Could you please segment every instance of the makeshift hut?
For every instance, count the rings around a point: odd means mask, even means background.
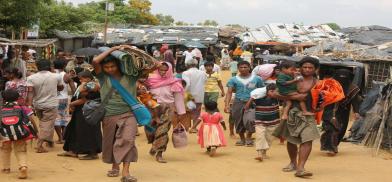
[[[57,46],[62,48],[63,50],[68,52],[72,52],[78,49],[86,47],[90,47],[93,39],[94,39],[94,36],[91,34],[84,34],[72,33],[65,31],[58,31],[58,30],[54,32],[56,36],[59,40],[57,44],[56,43]]]

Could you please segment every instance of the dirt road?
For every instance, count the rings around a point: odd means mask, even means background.
[[[257,162],[253,159],[256,154],[254,147],[238,147],[234,146],[235,140],[228,137],[228,131],[226,131],[229,146],[218,149],[216,156],[212,158],[207,155],[204,150],[197,145],[197,135],[189,135],[189,147],[182,149],[174,149],[170,143],[165,156],[168,161],[168,164],[159,164],[148,154],[149,146],[143,133],[137,139],[137,145],[139,152],[139,161],[131,166],[131,173],[137,177],[141,182],[149,182],[198,181],[213,182],[217,181],[234,182],[242,182],[265,181],[269,182],[304,181],[304,179],[295,178],[293,173],[285,173],[281,171],[281,168],[288,164],[288,156],[284,145],[279,145],[277,139],[269,152],[270,159],[261,162]],[[340,153],[335,157],[328,157],[319,151],[320,144],[317,140],[313,147],[313,151],[307,165],[307,170],[311,171],[315,174],[311,181],[360,182],[388,182],[392,180],[391,165],[392,167],[392,160],[387,160],[382,157],[372,157],[370,150],[360,146],[344,143],[340,147]],[[62,146],[56,144],[56,147],[47,154],[35,154],[29,145],[29,179],[26,181],[37,182],[68,182],[72,181],[89,182],[104,182],[119,181],[121,178],[110,178],[106,177],[106,171],[110,169],[110,165],[104,164],[101,160],[87,161],[83,161],[73,158],[67,158],[59,157],[55,156],[62,151]],[[11,175],[0,174],[0,182],[17,181],[17,167],[14,162]],[[220,102],[221,110],[224,102]],[[225,77],[230,73],[224,73]],[[11,160],[15,161],[14,156]]]

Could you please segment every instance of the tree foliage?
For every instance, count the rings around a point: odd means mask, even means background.
[[[174,25],[179,26],[188,26],[191,24],[183,21],[178,21],[174,23],[176,24]]]
[[[173,17],[169,15],[157,14],[156,17],[159,21],[159,25],[169,26],[173,24],[175,20],[174,19]]]
[[[134,9],[137,13],[136,12],[137,18],[135,19],[135,23],[138,24],[148,24],[157,25],[159,22],[158,18],[151,14],[151,7],[152,3],[148,0],[129,0],[129,4],[131,9]]]
[[[19,1],[13,0],[0,0],[0,25],[4,28],[18,31],[22,28],[30,28],[33,24],[37,23],[40,16],[40,9],[46,5],[52,2],[51,0],[17,0]]]
[[[65,3],[64,1],[50,0],[0,0],[0,29],[2,28],[8,30],[18,30],[23,27],[28,28],[39,22],[40,28],[40,34],[45,36],[50,35],[53,30],[65,30],[74,32],[79,31],[85,32],[92,29],[89,25],[96,26],[105,22],[105,14],[106,0],[100,0],[96,2],[91,2],[74,6],[70,3]],[[151,7],[152,3],[148,0],[131,0],[127,1],[121,0],[109,0],[107,1],[114,4],[114,11],[108,13],[109,24],[145,24],[156,25],[162,23],[159,18],[151,13]],[[171,16],[163,16],[164,23],[174,22]]]
[[[39,21],[41,38],[42,37],[53,35],[53,30],[63,30],[75,32],[76,31],[84,31],[86,28],[83,23],[84,23],[87,16],[87,13],[75,7],[69,3],[68,4],[63,1],[59,2],[55,1],[49,5],[45,6],[40,9],[40,13],[41,15]]]
[[[205,20],[204,22],[200,22],[196,25],[203,26],[211,26],[215,27],[219,25],[217,21],[213,20]]]
[[[341,28],[337,23],[327,23],[328,26],[335,31],[338,30],[342,29]]]

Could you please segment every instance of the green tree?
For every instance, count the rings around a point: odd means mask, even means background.
[[[41,37],[45,37],[53,35],[53,30],[62,30],[74,32],[80,31],[84,31],[86,28],[84,24],[83,24],[86,20],[87,14],[76,7],[69,3],[68,4],[63,1],[59,2],[54,2],[47,6],[43,7],[40,11],[41,14],[40,19],[40,29]]]
[[[174,22],[175,21],[173,17],[169,15],[157,14],[155,15],[158,20],[159,20],[159,24],[161,25],[168,26],[172,25]]]
[[[40,10],[48,4],[52,3],[52,0],[17,0],[19,1],[13,0],[0,0],[0,26],[7,30],[14,31],[19,31],[23,28],[30,28],[34,24],[38,22],[40,15]]]
[[[176,24],[174,25],[179,26],[189,26],[189,23],[182,21],[178,21],[174,23]]]
[[[327,23],[328,26],[335,31],[338,30],[340,30],[341,29],[339,25],[336,23]]]
[[[200,22],[196,25],[203,26],[214,26],[215,27],[219,25],[215,20],[205,20],[204,22]]]

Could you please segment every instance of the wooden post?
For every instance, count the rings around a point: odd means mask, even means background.
[[[11,35],[11,40],[15,40],[15,31],[13,29]]]
[[[105,46],[107,42],[107,36],[108,22],[108,8],[109,4],[108,6],[108,1],[106,1],[105,12],[105,18],[104,33],[104,42]]]

